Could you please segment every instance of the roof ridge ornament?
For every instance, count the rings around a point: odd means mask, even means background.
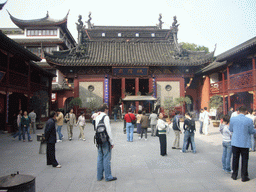
[[[91,17],[91,12],[89,12],[88,18],[89,18],[86,22],[88,25],[88,29],[92,29],[94,25],[94,24],[91,23],[92,18]]]
[[[162,29],[162,26],[164,22],[162,20],[162,14],[160,12],[159,17],[158,21],[159,19],[159,24],[157,24],[158,28],[161,29]]]

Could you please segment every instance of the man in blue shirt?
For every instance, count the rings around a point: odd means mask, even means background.
[[[230,124],[229,129],[232,133],[233,132],[231,141],[233,157],[232,167],[233,171],[231,178],[235,181],[237,179],[239,164],[240,153],[242,157],[242,165],[241,172],[242,182],[245,182],[250,180],[248,176],[248,168],[249,152],[249,148],[251,148],[251,134],[255,134],[256,132],[254,129],[253,123],[252,119],[249,118],[245,116],[247,110],[245,106],[241,106],[239,109],[239,115],[235,116],[230,119]]]

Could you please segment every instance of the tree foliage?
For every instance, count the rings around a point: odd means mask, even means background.
[[[184,43],[183,41],[182,46],[182,48],[187,50],[196,51],[204,51],[208,53],[209,53],[209,48],[208,48],[204,46],[199,45],[192,43]]]

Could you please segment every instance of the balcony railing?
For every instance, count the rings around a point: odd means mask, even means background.
[[[221,94],[227,90],[241,89],[251,87],[253,86],[253,70],[249,70],[251,71],[244,72],[237,74],[231,75],[229,81],[229,88],[228,86],[228,82],[226,79],[224,82],[224,88],[223,86],[223,82],[221,81],[215,83],[211,83],[210,86],[210,94],[213,95],[217,94]]]

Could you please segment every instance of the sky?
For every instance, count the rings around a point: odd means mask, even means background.
[[[82,15],[83,22],[87,21],[89,12],[93,13],[91,22],[95,25],[124,26],[155,26],[158,22],[159,14],[162,13],[163,29],[169,29],[173,21],[173,16],[176,16],[179,24],[178,40],[180,44],[181,42],[194,43],[199,45],[208,47],[211,52],[217,44],[215,55],[216,56],[236,46],[256,36],[256,5],[255,0],[157,0],[131,0],[127,1],[119,0],[30,0],[9,0],[0,13],[0,28],[8,28],[17,27],[12,22],[7,12],[7,9],[14,17],[26,20],[44,18],[48,10],[50,17],[57,19],[64,18],[69,10],[68,23],[68,28],[75,39],[77,40],[77,36],[76,23],[78,19],[78,15]],[[0,0],[1,4],[7,0]]]

